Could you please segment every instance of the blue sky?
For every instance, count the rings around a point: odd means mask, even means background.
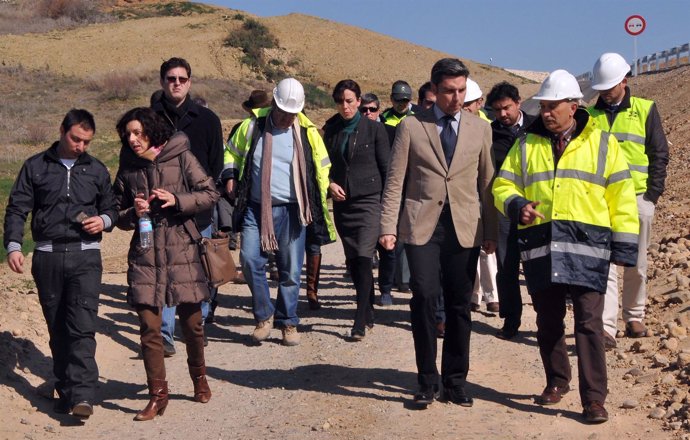
[[[575,1],[555,0],[415,0],[345,0],[206,0],[201,2],[245,11],[260,16],[273,16],[299,12],[357,26],[475,61],[507,68],[547,71],[564,68],[577,75],[590,70],[598,56],[604,52],[619,52],[631,63],[634,55],[634,38],[625,32],[624,23],[629,15],[643,15],[647,24],[646,30],[637,38],[637,53],[639,57],[690,42],[690,3],[686,0],[579,0]]]

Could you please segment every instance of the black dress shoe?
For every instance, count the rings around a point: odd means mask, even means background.
[[[67,399],[60,398],[55,401],[53,408],[54,412],[58,413],[59,414],[69,414],[71,409],[71,405]]]
[[[510,340],[514,338],[518,335],[518,327],[509,326],[505,326],[497,332],[496,335],[497,338],[505,340]]]
[[[91,403],[87,401],[81,401],[77,403],[72,407],[72,415],[76,417],[83,418],[85,419],[90,417],[93,413],[93,407]]]
[[[473,399],[466,394],[464,387],[460,386],[453,386],[455,387],[444,388],[446,400],[451,403],[465,407],[473,407]]]
[[[434,400],[439,398],[440,396],[438,385],[423,385],[415,395],[413,399],[415,404],[425,406],[431,404]]]

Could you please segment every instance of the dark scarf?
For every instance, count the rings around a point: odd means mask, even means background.
[[[185,97],[185,99],[182,104],[178,107],[164,96],[160,99],[164,109],[167,116],[169,117],[175,128],[177,128],[178,123],[185,115],[189,111],[190,101],[189,97]]]
[[[261,248],[263,252],[278,251],[278,244],[273,225],[272,210],[271,185],[273,127],[270,112],[267,117],[263,137],[263,147],[261,169]],[[302,142],[300,136],[301,132],[299,123],[296,117],[292,127],[293,137],[293,157],[291,165],[295,181],[293,182],[299,207],[300,223],[305,226],[312,222],[311,212],[307,190],[306,165]]]
[[[347,153],[350,136],[354,133],[362,116],[359,112],[356,112],[354,117],[349,120],[345,120],[341,115],[341,120],[343,124],[341,143],[340,146],[340,151],[342,155],[346,162],[349,162]]]

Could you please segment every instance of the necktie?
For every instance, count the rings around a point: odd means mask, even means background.
[[[562,155],[569,141],[568,137],[563,135],[559,135],[561,136],[557,136],[554,142],[555,154],[555,158],[556,164]]]
[[[447,165],[450,166],[455,150],[456,145],[457,141],[457,135],[453,129],[452,124],[451,124],[454,119],[454,117],[450,115],[445,115],[443,118],[443,126],[442,130],[440,134],[440,138],[444,153]]]
[[[516,124],[510,127],[511,134],[514,136],[517,136],[519,132],[520,128],[520,125],[518,124]]]

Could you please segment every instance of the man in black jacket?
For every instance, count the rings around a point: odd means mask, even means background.
[[[71,413],[76,417],[87,418],[94,412],[92,404],[98,379],[98,368],[95,360],[96,342],[95,337],[98,301],[102,271],[100,244],[102,230],[111,230],[117,216],[113,197],[110,176],[105,166],[86,152],[95,133],[95,123],[92,115],[85,110],[72,109],[66,115],[60,128],[60,139],[47,150],[28,159],[23,165],[11,191],[6,211],[4,227],[4,245],[8,254],[8,265],[15,273],[22,273],[25,258],[21,250],[25,220],[30,212],[32,216],[31,229],[35,245],[32,263],[32,272],[49,332],[54,374],[56,378],[55,388],[59,397],[54,408],[57,413]]]
[[[511,339],[516,336],[521,323],[522,303],[519,280],[519,271],[520,257],[517,240],[517,224],[499,213],[499,237],[497,249],[497,273],[496,278],[500,307],[499,316],[504,319],[503,327],[498,331],[497,336],[502,339]],[[517,138],[524,134],[526,130],[536,118],[523,112],[520,108],[521,99],[517,87],[505,81],[494,85],[487,97],[487,104],[494,110],[495,120],[491,123],[492,129],[492,148],[496,162],[495,167],[497,173],[500,169],[506,156]]]
[[[189,95],[192,82],[191,73],[191,67],[185,59],[174,57],[162,63],[160,70],[160,83],[163,93],[160,99],[152,104],[151,108],[164,118],[178,131],[182,131],[189,137],[191,150],[207,173],[214,181],[218,179],[223,168],[223,145],[221,124],[217,115],[209,109],[194,102]],[[173,336],[175,323],[175,307],[163,307],[163,323],[161,331],[164,337],[164,347],[166,356],[172,356],[175,352]],[[214,208],[198,214],[195,219],[200,232],[203,237],[210,237],[213,232],[213,216]],[[205,323],[210,308],[208,302],[202,302],[202,318]],[[212,289],[211,300],[215,300],[217,289]]]

